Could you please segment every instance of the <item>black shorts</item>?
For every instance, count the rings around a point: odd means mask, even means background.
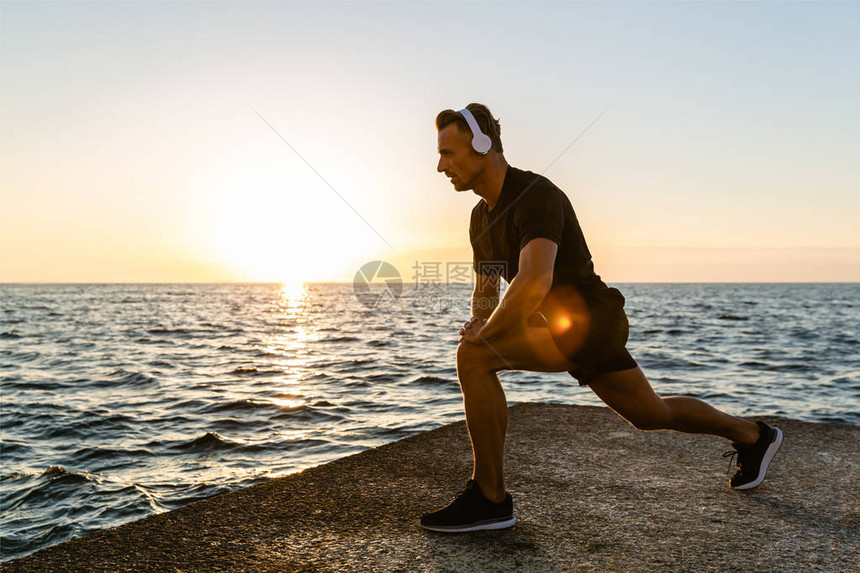
[[[606,373],[636,368],[638,365],[626,348],[629,332],[629,321],[623,309],[625,300],[621,292],[613,287],[601,291],[587,301],[571,301],[558,303],[567,308],[580,306],[580,313],[588,315],[588,325],[581,329],[572,328],[561,335],[550,330],[554,340],[559,348],[577,367],[568,373],[577,379],[580,385],[588,385],[596,378]]]

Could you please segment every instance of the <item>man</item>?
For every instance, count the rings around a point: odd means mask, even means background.
[[[623,309],[625,298],[616,288],[608,288],[596,273],[582,232],[568,197],[545,177],[509,166],[503,154],[499,123],[485,106],[473,103],[462,111],[444,110],[437,116],[439,171],[445,174],[458,192],[471,190],[481,198],[471,213],[470,232],[476,278],[472,301],[472,317],[463,327],[455,360],[474,457],[474,471],[464,490],[447,506],[421,517],[420,524],[430,530],[453,532],[508,528],[516,524],[511,497],[505,490],[503,460],[508,419],[506,400],[496,372],[504,370],[567,372],[587,386],[613,410],[641,431],[664,429],[721,436],[731,440],[738,456],[737,470],[729,485],[737,490],[758,487],[783,440],[782,432],[761,422],[753,422],[723,413],[695,398],[679,396],[662,397],[655,393],[641,369],[626,349],[629,322]],[[500,277],[509,283],[503,299],[499,301]]]

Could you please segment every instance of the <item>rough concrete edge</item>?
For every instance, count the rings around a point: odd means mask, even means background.
[[[411,441],[423,440],[435,433],[449,431],[456,426],[465,426],[465,418],[420,432],[397,440],[369,448],[283,476],[265,479],[258,483],[219,493],[162,513],[152,514],[115,526],[91,531],[84,535],[47,546],[25,555],[0,562],[0,568],[7,565],[26,565],[28,561],[43,552],[53,550],[67,543],[87,543],[90,537],[101,536],[106,534],[121,535],[125,530],[143,527],[148,527],[148,522],[157,527],[158,522],[171,519],[189,513],[195,513],[201,504],[206,505],[216,498],[224,499],[228,496],[247,495],[248,491],[269,486],[273,483],[312,478],[318,473],[328,471],[328,468],[344,464],[353,464],[365,457],[371,456],[380,449],[406,444]],[[509,406],[509,411],[526,409],[531,407],[586,410],[598,412],[613,412],[610,408],[603,406],[585,405],[545,402],[516,402]],[[784,420],[813,426],[858,427],[852,424],[837,424],[829,422],[814,422],[769,415],[767,416],[744,416],[742,417],[774,421]]]

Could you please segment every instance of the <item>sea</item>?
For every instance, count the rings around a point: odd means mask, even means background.
[[[469,317],[471,286],[459,284],[368,285],[356,283],[312,283],[293,287],[277,284],[0,284],[0,559],[7,560],[91,532],[170,510],[207,497],[282,476],[463,419],[463,407],[454,364],[459,328]],[[860,425],[860,284],[610,284],[623,292],[630,323],[629,348],[659,394],[694,395],[731,414],[746,416],[777,416],[813,422]],[[500,377],[509,403],[534,402],[599,405],[599,400],[567,373],[501,372]],[[715,464],[723,465],[720,446],[715,444]]]

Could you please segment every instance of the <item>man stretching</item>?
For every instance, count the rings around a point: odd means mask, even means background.
[[[508,421],[506,398],[496,372],[507,370],[569,373],[638,430],[675,430],[681,432],[718,435],[730,440],[737,453],[737,470],[729,484],[734,489],[751,489],[763,482],[767,468],[783,441],[782,431],[761,422],[753,422],[724,413],[695,398],[679,396],[660,397],[626,349],[629,327],[620,290],[608,287],[595,272],[588,248],[570,201],[563,192],[543,176],[509,166],[503,154],[499,123],[484,105],[474,103],[459,111],[444,110],[437,117],[439,163],[436,170],[448,176],[456,191],[472,191],[482,199],[472,210],[469,230],[476,278],[472,301],[472,318],[463,326],[455,360],[474,457],[474,470],[463,491],[447,506],[421,517],[421,526],[435,531],[454,532],[509,528],[516,523],[511,495],[505,492],[503,460]],[[500,276],[509,283],[504,298],[499,300]]]

